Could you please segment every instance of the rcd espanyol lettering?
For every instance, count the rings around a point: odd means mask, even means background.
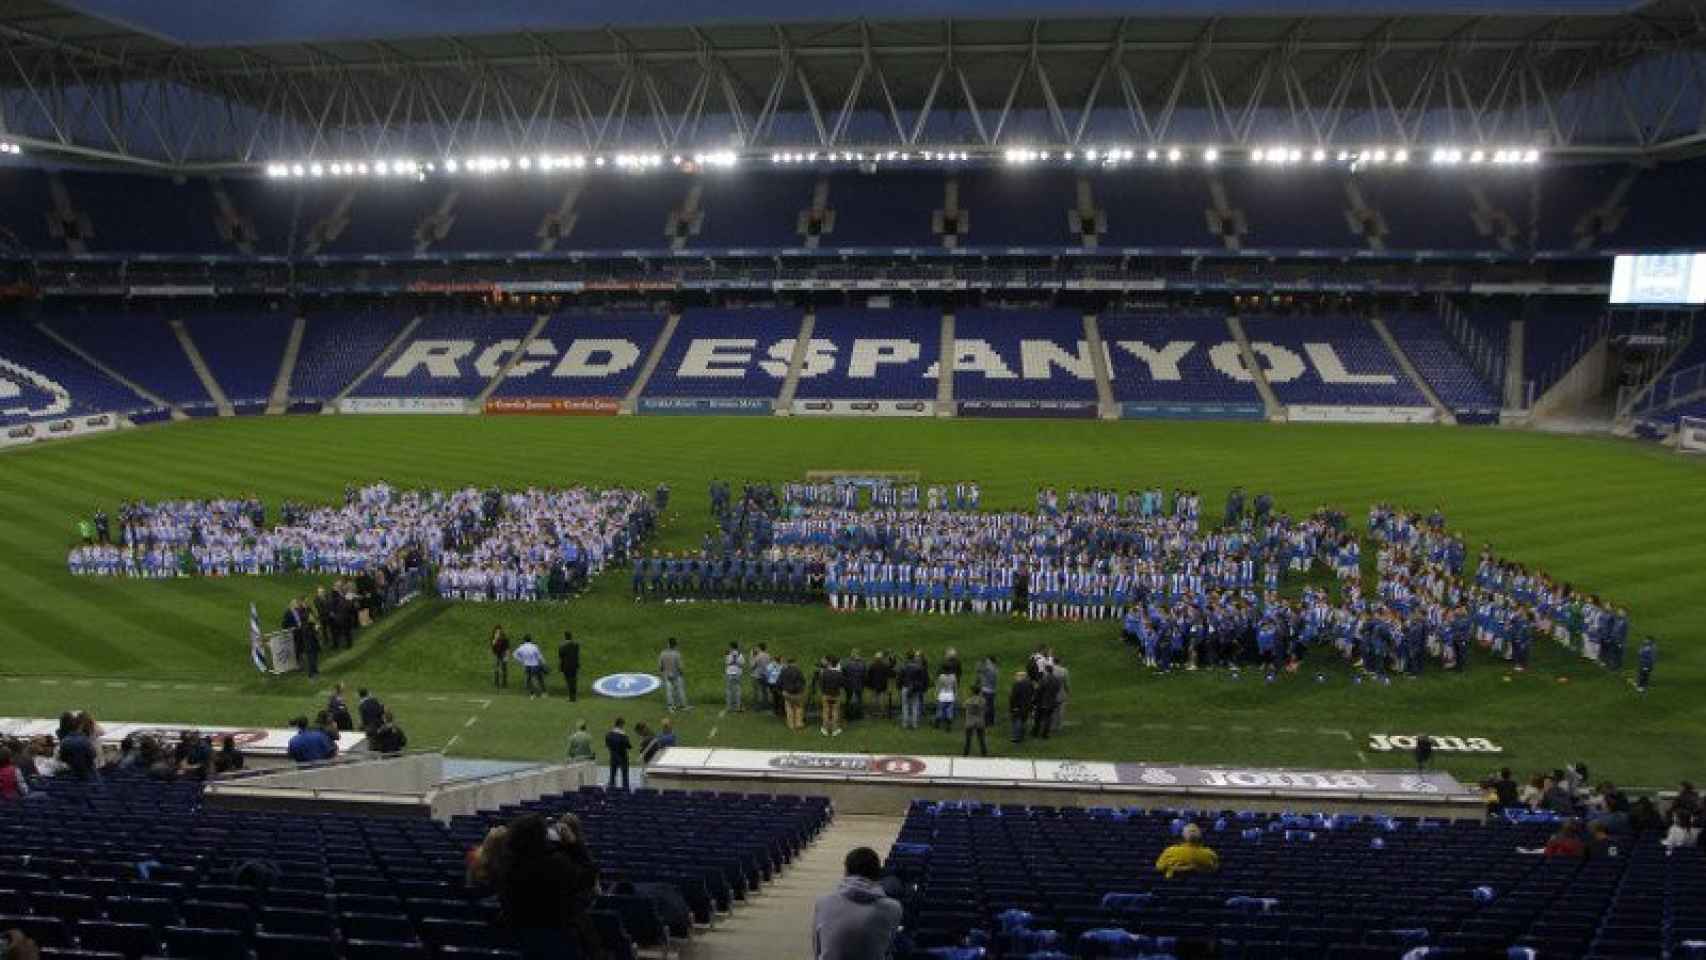
[[[382,372],[381,379],[399,380],[422,374],[431,379],[492,378],[521,350],[507,378],[589,379],[617,375],[638,367],[646,347],[627,338],[575,338],[561,347],[548,337],[537,337],[522,348],[520,339],[415,339]],[[961,338],[954,341],[955,374],[997,380],[1095,380],[1093,349],[1089,342],[1037,339],[997,342],[981,338]],[[849,380],[879,379],[883,371],[916,367],[919,378],[937,379],[939,364],[920,365],[923,344],[910,338],[857,338],[845,341],[813,336],[803,350],[800,376],[806,379],[833,374],[840,367]],[[795,338],[716,337],[689,340],[674,373],[682,379],[742,379],[757,374],[780,381],[785,378],[795,353]],[[1245,384],[1254,380],[1236,340],[1209,342],[1174,340],[1158,343],[1127,339],[1102,343],[1109,378],[1119,376],[1111,355],[1116,351],[1133,358],[1149,380],[1178,383],[1188,376],[1183,364],[1202,350],[1209,374]],[[1376,385],[1396,382],[1389,372],[1361,373],[1351,371],[1331,343],[1304,343],[1301,351],[1255,339],[1249,345],[1271,383],[1290,383],[1313,372],[1325,383],[1339,385]],[[28,379],[52,394],[64,391],[32,372],[24,372]]]

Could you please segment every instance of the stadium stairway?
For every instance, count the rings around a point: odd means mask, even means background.
[[[92,367],[154,405],[169,410],[172,420],[186,420],[189,416],[174,405],[122,375],[109,366],[101,362],[89,353],[45,323],[38,322],[35,326],[38,331]]]
[[[1114,401],[1109,369],[1109,359],[1100,334],[1096,314],[1086,313],[1083,318],[1085,341],[1091,348],[1092,366],[1095,374],[1099,415],[1103,419],[1118,419],[1120,414],[1118,406]]]
[[[327,405],[327,412],[335,412],[340,402],[351,394],[365,381],[381,368],[409,339],[422,322],[422,317],[417,315],[410,318],[396,335],[363,371],[333,397]]]
[[[278,374],[270,394],[266,414],[275,415],[284,413],[289,405],[289,389],[294,373],[306,327],[306,318],[298,314],[293,320]]]
[[[764,888],[751,904],[717,926],[713,932],[693,942],[690,955],[696,960],[750,960],[757,957],[802,957],[809,956],[815,899],[834,890],[844,875],[844,856],[859,846],[869,847],[885,857],[899,835],[902,822],[901,818],[839,815],[828,824],[814,841],[779,878]]]
[[[800,328],[795,340],[787,372],[774,404],[775,412],[785,415],[792,413],[793,403],[797,390],[801,370],[809,351],[815,327],[816,312],[808,310],[802,317]]]
[[[631,414],[636,411],[638,400],[665,354],[680,321],[680,312],[675,312],[668,315],[665,324],[645,361],[644,365],[622,402],[621,412]]]
[[[1433,408],[1440,423],[1453,425],[1457,422],[1454,414],[1443,403],[1437,394],[1421,375],[1380,316],[1376,314],[1369,316],[1368,321],[1379,336],[1401,369]]]
[[[530,346],[543,330],[550,319],[550,313],[540,313],[534,323],[513,349],[493,377],[472,401],[471,410],[482,411],[487,400],[494,393],[507,377],[516,364],[525,356]]]
[[[199,380],[213,402],[219,416],[226,417],[235,416],[235,411],[229,399],[217,381],[181,318],[169,319],[169,326],[177,339]]]
[[[1247,368],[1252,374],[1253,382],[1263,401],[1268,420],[1275,422],[1282,422],[1286,420],[1285,408],[1279,401],[1268,380],[1264,370],[1254,353],[1241,321],[1236,316],[1228,315],[1226,321],[1228,329],[1239,345],[1241,355]]]
[[[952,416],[954,395],[953,386],[957,348],[956,343],[955,316],[951,313],[945,313],[942,319],[938,369],[937,416]]]

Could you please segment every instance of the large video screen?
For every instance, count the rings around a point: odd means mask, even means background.
[[[1684,254],[1620,255],[1615,257],[1609,302],[1614,305],[1706,305],[1706,253]]]

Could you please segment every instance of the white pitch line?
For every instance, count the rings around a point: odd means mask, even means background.
[[[473,726],[477,722],[478,718],[477,716],[470,716],[464,724],[465,729]]]
[[[1275,733],[1284,734],[1295,734],[1299,732],[1296,728],[1288,727],[1277,727],[1273,729]]]
[[[124,688],[129,686],[128,681],[106,681],[105,686],[109,688]]]
[[[1315,733],[1326,736],[1339,736],[1348,741],[1354,740],[1349,731],[1341,729],[1329,728],[1317,728]]]
[[[718,726],[713,726],[710,730],[707,735],[707,740],[714,739],[717,734],[718,730]]]
[[[447,741],[443,749],[447,751],[460,739],[460,734],[454,736]]]
[[[1365,766],[1369,763],[1368,758],[1363,751],[1358,750],[1357,755],[1361,763]]]
[[[56,686],[61,682],[58,679],[44,678],[39,681],[42,685]]]
[[[430,696],[426,698],[430,702],[447,702],[450,698],[446,696],[439,695],[437,696]]]

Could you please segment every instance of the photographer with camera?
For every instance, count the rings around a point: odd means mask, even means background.
[[[527,960],[555,960],[564,956],[596,960],[605,956],[589,913],[598,894],[598,867],[584,841],[580,820],[570,813],[553,820],[530,813],[493,832],[478,854],[479,864],[498,896],[504,921],[514,933]]]

